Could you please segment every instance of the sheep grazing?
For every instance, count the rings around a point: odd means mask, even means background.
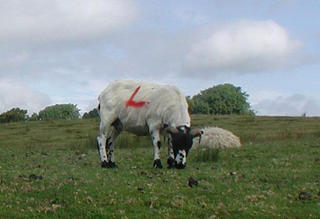
[[[114,143],[118,135],[124,130],[140,136],[145,135],[151,135],[154,149],[154,168],[162,168],[160,157],[160,134],[168,137],[168,158],[167,162],[170,168],[184,168],[186,164],[187,155],[193,144],[193,138],[200,136],[202,132],[200,129],[190,129],[190,117],[188,111],[188,107],[185,96],[176,87],[167,85],[161,85],[145,82],[129,80],[120,80],[109,84],[105,90],[99,96],[99,104],[98,109],[101,121],[100,126],[100,134],[97,138],[98,150],[100,157],[102,168],[112,168],[116,167],[113,154],[114,150]]]
[[[199,139],[194,139],[194,144],[193,148],[195,149],[200,148],[215,148],[219,149],[228,148],[237,148],[241,146],[240,139],[231,132],[227,130],[221,128],[215,127],[207,127],[201,130],[203,130],[203,136],[202,134],[200,141],[200,145],[199,143]]]

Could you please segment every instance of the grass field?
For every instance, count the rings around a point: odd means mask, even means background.
[[[153,148],[148,137],[141,138],[124,133],[118,140],[115,153],[118,169],[101,169],[95,143],[95,137],[98,131],[98,120],[56,121],[0,124],[0,218],[28,218],[32,217],[51,218],[222,218],[320,218],[320,118],[276,117],[230,116],[199,116],[192,117],[193,125],[198,127],[216,126],[230,130],[240,137],[244,147],[237,149],[221,150],[214,154],[215,158],[211,162],[201,158],[202,154],[198,151],[191,151],[187,163],[187,168],[182,170],[170,169],[153,169]],[[162,147],[162,164],[166,163],[167,148]],[[198,185],[187,185],[191,177],[197,181]]]

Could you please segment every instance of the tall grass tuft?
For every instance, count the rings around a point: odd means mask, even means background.
[[[203,148],[199,150],[198,150],[195,155],[195,160],[199,162],[216,162],[220,159],[219,158],[220,149],[214,148]]]
[[[97,133],[95,132],[91,132],[87,134],[84,142],[84,147],[88,149],[88,150],[92,149],[96,150],[97,146]]]
[[[82,154],[83,153],[88,153],[89,150],[97,150],[97,133],[95,132],[88,132],[85,137],[78,141],[77,141],[71,145],[71,149],[77,151],[77,152]]]
[[[115,146],[117,148],[123,148],[121,149],[130,148],[137,148],[150,147],[152,144],[150,138],[150,136],[136,136],[132,134],[126,132],[122,132],[118,138],[116,139]]]
[[[125,133],[121,133],[123,134],[120,134],[116,140],[115,145],[115,147],[120,148],[128,148],[131,143],[131,139],[129,135]]]
[[[132,134],[126,133],[128,132],[122,132],[117,138],[115,142],[114,141],[115,147],[116,149],[137,148],[150,147],[152,143],[149,136],[136,136]],[[97,137],[98,133],[96,131],[92,131],[92,132],[87,133],[81,140],[77,141],[73,144],[72,149],[77,150],[85,151],[92,150],[96,150],[97,148]]]

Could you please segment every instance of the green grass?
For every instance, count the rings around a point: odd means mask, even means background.
[[[279,117],[213,116],[198,115],[192,118],[193,125],[198,127],[216,126],[230,130],[239,136],[243,144],[242,148],[213,151],[208,155],[196,150],[190,151],[187,168],[182,170],[170,169],[152,170],[153,156],[153,148],[149,137],[141,138],[125,133],[118,139],[115,154],[119,169],[101,169],[95,143],[95,138],[98,132],[98,120],[59,121],[0,124],[0,218],[28,218],[32,217],[47,218],[165,218],[283,218],[320,218],[320,118]],[[307,192],[312,197],[304,200],[299,199],[300,192]],[[198,181],[198,185],[190,187],[187,180],[192,177]],[[166,162],[167,147],[162,147],[162,163]]]
[[[194,157],[195,161],[206,162],[216,162],[220,159],[219,158],[220,149],[210,148],[209,148],[204,147],[199,149],[194,152],[195,153]]]

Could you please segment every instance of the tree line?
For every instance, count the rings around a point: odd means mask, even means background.
[[[34,113],[30,116],[27,115],[27,110],[22,109],[18,108],[14,108],[8,111],[1,114],[0,115],[0,123],[7,123],[12,122],[27,121],[48,120],[68,120],[79,119],[80,117],[80,111],[75,104],[57,104],[55,105],[46,107],[38,113]]]
[[[189,106],[189,112],[192,114],[220,114],[218,115],[233,114],[242,115],[247,114],[254,115],[254,111],[250,107],[248,100],[249,95],[245,92],[242,91],[241,87],[237,87],[231,84],[224,84],[220,85],[217,85],[202,91],[192,97],[187,97],[187,101]],[[4,123],[24,121],[51,120],[67,120],[80,119],[80,111],[77,107],[77,105],[71,104],[57,104],[55,105],[46,107],[38,113],[34,113],[30,116],[27,115],[27,110],[18,108],[14,108],[4,113],[0,114],[0,123]],[[82,119],[96,118],[100,117],[97,108],[83,114]]]

